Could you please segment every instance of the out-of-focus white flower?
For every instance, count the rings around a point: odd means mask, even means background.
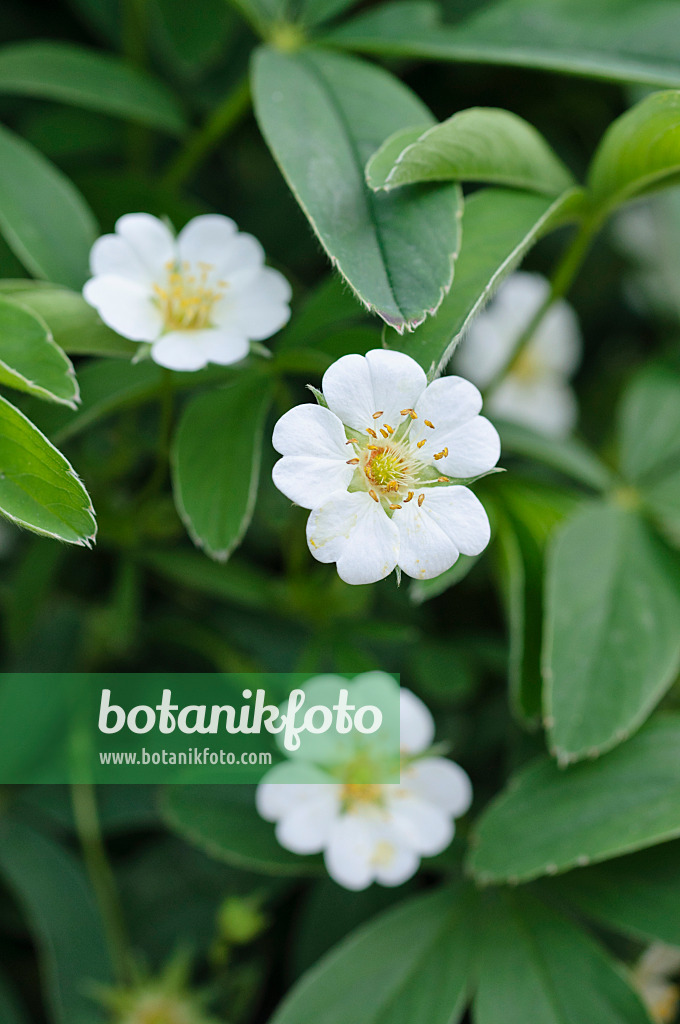
[[[558,300],[548,311],[528,343],[498,385],[491,390],[486,400],[488,412],[496,417],[523,424],[543,434],[556,437],[567,436],[576,424],[578,409],[574,393],[568,382],[580,362],[582,344],[578,321],[572,308],[565,300]],[[484,390],[501,371],[512,353],[514,344],[528,326],[549,293],[549,283],[540,275],[518,272],[506,280],[491,303],[472,323],[452,362],[454,368]]]
[[[104,235],[95,242],[90,256],[92,277],[82,291],[87,302],[96,308],[104,322],[122,336],[138,342],[150,343],[153,360],[172,370],[195,371],[210,363],[226,365],[239,361],[248,354],[250,341],[267,339],[289,320],[290,285],[281,273],[264,265],[264,252],[258,241],[249,234],[239,233],[233,221],[219,214],[194,217],[176,238],[163,221],[146,213],[124,215],[116,223],[115,234]]]
[[[397,565],[413,578],[428,579],[439,575],[455,563],[460,553],[477,555],[487,546],[490,534],[487,513],[472,492],[460,483],[490,472],[500,456],[500,441],[493,425],[479,414],[483,400],[475,386],[459,377],[443,377],[428,385],[424,371],[415,360],[397,351],[373,350],[364,355],[344,355],[329,368],[322,379],[324,405],[302,405],[289,410],[275,425],[273,445],[282,456],[273,469],[274,484],[292,501],[312,511],[306,528],[310,551],[320,562],[336,562],[339,576],[349,584],[369,584],[388,576]]]
[[[680,973],[680,949],[659,942],[653,944],[643,953],[632,972],[633,985],[639,992],[653,1020],[659,1024],[668,1024],[675,1020],[680,1002],[680,989],[677,984],[670,982],[670,978]]]
[[[428,753],[434,737],[434,722],[428,709],[410,690],[400,689],[401,782],[380,784],[354,781],[366,770],[361,758],[340,763],[318,765],[318,783],[287,782],[299,776],[295,762],[284,762],[271,769],[257,788],[256,803],[261,817],[276,823],[276,837],[282,846],[301,855],[323,852],[328,874],[344,888],[359,891],[375,881],[388,887],[402,884],[416,872],[422,856],[433,856],[449,846],[454,834],[454,819],[466,813],[473,797],[470,780],[462,768],[448,759]],[[355,679],[354,687],[370,684],[376,672]],[[353,699],[358,706],[362,702],[356,690]]]

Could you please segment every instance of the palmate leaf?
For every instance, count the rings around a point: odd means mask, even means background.
[[[478,823],[469,860],[469,867],[480,883],[520,882],[619,856],[680,836],[680,715],[660,713],[628,741],[597,760],[578,763],[564,770],[548,757],[540,757],[511,778],[505,790],[489,805]]]
[[[78,387],[73,366],[68,358],[55,342],[46,324],[29,310],[16,303],[0,297],[0,383],[42,398],[75,408],[79,397]]]
[[[69,543],[90,546],[96,534],[95,518],[89,495],[66,459],[25,416],[0,396],[0,515],[33,532]]]
[[[671,0],[600,0],[555,0],[537,5],[536,0],[506,0],[486,6],[457,25],[441,24],[439,8],[434,4],[402,0],[371,8],[326,35],[324,42],[367,53],[536,68],[611,81],[638,83],[661,87],[680,87],[680,64],[677,51],[677,39],[680,34],[680,8]]]
[[[434,316],[428,319],[412,334],[400,338],[388,337],[388,346],[405,352],[417,360],[426,371],[435,376],[441,372],[452,355],[469,322],[491,297],[502,282],[518,265],[526,253],[543,234],[572,217],[577,210],[582,195],[579,190],[569,190],[557,199],[506,189],[487,188],[479,191],[466,201],[462,224],[463,238],[460,255],[457,261],[454,283]]]
[[[546,578],[546,617],[544,647],[545,715],[553,752],[562,763],[600,753],[625,739],[644,719],[673,682],[680,666],[680,581],[664,547],[635,512],[614,505],[592,504],[569,519],[557,532],[549,554]]]
[[[432,124],[433,117],[414,94],[387,72],[349,57],[314,49],[289,55],[262,48],[254,55],[253,88],[256,115],[266,140],[292,190],[331,259],[364,304],[401,332],[415,327],[438,308],[452,281],[454,261],[459,245],[460,188],[454,184],[418,186],[404,195],[376,195],[365,185],[364,164],[385,138],[400,128]]]
[[[559,196],[575,184],[574,178],[532,125],[511,112],[494,108],[472,108],[460,112],[420,134],[414,139],[412,130],[398,134],[386,142],[368,162],[366,172],[368,185],[375,190],[386,190],[422,182],[442,181],[479,182],[534,191],[551,196]]]

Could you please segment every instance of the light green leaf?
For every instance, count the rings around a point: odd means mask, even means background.
[[[17,258],[36,276],[75,288],[81,288],[87,278],[89,251],[98,233],[96,221],[85,201],[73,184],[35,149],[5,128],[0,127],[0,231]]]
[[[177,509],[195,544],[219,561],[226,561],[243,538],[253,514],[257,493],[264,422],[272,397],[272,382],[258,372],[242,373],[230,386],[195,397],[185,409],[176,437],[172,452],[173,487]]]
[[[364,163],[386,136],[403,127],[431,123],[433,117],[413,93],[385,71],[348,57],[313,49],[291,55],[260,48],[254,60],[254,97],[256,114],[266,140],[292,190],[331,259],[365,305],[398,330],[411,329],[437,309],[453,278],[453,264],[459,245],[460,190],[456,184],[419,186],[403,195],[376,195],[367,188],[364,177]]]
[[[67,542],[89,547],[94,540],[96,529],[94,514],[88,494],[67,460],[27,418],[0,396],[0,514],[19,525],[42,535]]]
[[[23,95],[55,100],[117,116],[175,134],[181,133],[185,123],[177,102],[165,86],[148,74],[131,67],[111,55],[61,42],[36,41],[16,43],[0,49],[0,93]]]
[[[581,193],[572,190],[556,201],[529,193],[489,188],[477,192],[466,201],[462,224],[463,238],[461,252],[456,264],[455,280],[438,311],[411,335],[390,341],[389,347],[404,351],[418,361],[426,371],[435,375],[442,371],[451,357],[465,329],[475,315],[492,296],[505,277],[515,269],[531,246],[546,232],[569,217]]]
[[[120,357],[130,357],[139,352],[139,344],[118,335],[104,324],[95,310],[85,302],[80,293],[44,282],[17,280],[0,280],[0,294],[17,302],[31,310],[47,324],[55,341],[64,351],[74,355],[92,355]]]
[[[592,504],[570,518],[558,532],[549,554],[546,581],[546,635],[544,643],[545,713],[553,753],[563,763],[598,754],[621,742],[644,720],[674,680],[680,666],[680,583],[664,549],[636,514],[622,507]]]
[[[504,792],[491,803],[478,823],[469,862],[471,870],[481,883],[520,882],[594,862],[603,861],[680,836],[680,715],[663,713],[646,724],[635,736],[603,757],[561,769],[549,757],[540,757],[511,778]]]
[[[373,54],[416,57],[429,59],[538,68],[563,73],[613,81],[646,84],[659,87],[680,87],[680,66],[677,53],[677,39],[680,34],[680,8],[671,0],[600,0],[562,0],[537,6],[537,0],[509,0],[485,6],[457,26],[440,23],[438,6],[429,3],[397,2],[371,8],[326,35],[324,42]]]
[[[650,942],[657,941],[680,947],[680,842],[673,841],[617,859],[604,865],[598,865],[571,872],[546,884],[546,892],[556,892],[559,897],[578,907],[588,916],[609,930],[620,932],[637,940]]]
[[[610,125],[593,157],[588,176],[588,183],[598,215],[603,216],[627,201],[661,186],[675,184],[680,173],[680,91],[670,91],[652,94],[625,113]]]
[[[574,178],[536,129],[523,119],[508,111],[494,108],[471,108],[455,114],[443,122],[427,129],[414,140],[403,133],[387,141],[368,162],[366,170],[367,181],[371,188],[388,190],[400,186],[423,182],[452,181],[473,181],[517,188],[557,196],[575,185]]]
[[[474,921],[475,895],[460,886],[413,899],[364,925],[332,950],[298,982],[271,1019],[271,1024],[345,1024],[348,1020],[354,1024],[457,1024],[464,1012],[471,980],[471,932]]]
[[[649,1024],[649,1018],[638,996],[626,983],[621,969],[590,936],[565,917],[544,905],[525,892],[501,891],[486,903],[479,949],[479,984],[474,1003],[474,1024],[583,1024],[587,1021],[604,1024]]]
[[[27,309],[16,303],[0,297],[0,383],[37,396],[74,408],[79,398],[79,392],[74,370],[70,360],[55,342],[46,324]]]
[[[80,867],[71,854],[55,844],[54,840],[34,830],[22,821],[5,815],[0,822],[0,868],[3,876],[23,907],[39,947],[43,988],[54,1024],[99,1024],[104,1015],[88,991],[88,986],[111,985],[113,980],[101,922],[93,895]]]
[[[258,815],[254,801],[254,787],[241,784],[230,786],[200,785],[180,785],[168,787],[163,795],[162,814],[171,829],[212,857],[239,868],[267,874],[295,876],[320,873],[321,868],[319,858],[297,856],[281,847],[275,837],[273,826]]]

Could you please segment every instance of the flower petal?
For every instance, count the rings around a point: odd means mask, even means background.
[[[207,361],[219,365],[230,365],[244,359],[249,353],[250,345],[247,339],[239,333],[217,328],[210,328],[191,332]]]
[[[307,536],[310,552],[321,562],[337,562],[338,575],[348,584],[366,584],[376,582],[390,574],[396,565],[399,547],[399,534],[397,528],[379,503],[375,502],[366,492],[344,492],[338,491],[327,499],[324,504],[312,511],[307,524]]]
[[[83,294],[86,301],[97,310],[102,320],[117,333],[132,340],[149,342],[158,338],[163,326],[162,316],[154,303],[149,288],[140,283],[120,277],[104,274],[91,279],[84,285]]]
[[[483,506],[468,488],[457,485],[427,489],[422,507],[415,501],[406,504],[395,516],[400,538],[399,565],[410,576],[420,579],[435,578],[455,563],[459,553],[480,554],[488,544],[490,537],[489,521]]]
[[[176,260],[175,240],[170,230],[160,219],[145,213],[123,215],[115,224],[116,233],[129,244],[154,280],[162,273],[163,277],[167,272],[167,264]]]
[[[554,376],[549,375],[532,382],[524,382],[513,377],[507,377],[489,397],[488,408],[496,417],[521,424],[541,434],[556,438],[565,437],[572,431],[578,418],[578,407],[575,395],[570,386]]]
[[[421,753],[432,745],[435,733],[435,727],[433,718],[428,708],[414,693],[403,686],[400,690],[400,750],[405,753],[414,755]]]
[[[290,285],[284,276],[272,268],[262,267],[248,285],[238,290],[227,289],[222,299],[213,306],[212,316],[213,322],[220,326],[229,327],[242,333],[252,340],[262,340],[271,336],[283,327],[290,317],[290,310],[288,305],[291,295]]]
[[[434,460],[434,455],[448,449],[448,456],[433,462],[444,474],[464,478],[473,477],[490,470],[497,462],[500,455],[500,442],[496,430],[485,418],[478,415],[482,405],[481,395],[474,385],[460,377],[451,376],[438,379],[428,386],[416,405],[417,420],[413,421],[409,437],[413,443],[425,441],[420,450],[422,458]]]
[[[443,810],[416,798],[399,794],[389,801],[388,806],[395,835],[402,840],[403,844],[422,856],[432,856],[444,850],[451,842],[455,829],[453,823]]]
[[[172,331],[164,335],[153,344],[151,352],[152,359],[160,365],[172,370],[181,371],[194,371],[202,368],[207,364],[208,360],[196,338],[198,331]]]
[[[192,219],[180,233],[177,240],[177,247],[180,259],[193,265],[204,264],[214,282],[225,280],[229,292],[242,288],[255,278],[264,263],[264,249],[252,235],[238,232],[236,225],[231,219],[220,215],[204,215]]]
[[[371,862],[376,843],[375,829],[373,824],[369,819],[353,814],[347,814],[336,820],[332,827],[324,858],[329,875],[339,884],[352,891],[364,890],[374,879],[374,870]]]
[[[401,885],[415,874],[420,864],[420,858],[418,854],[407,846],[398,844],[389,840],[383,840],[374,851],[373,864],[376,881],[385,886],[391,887]]]
[[[425,373],[416,361],[403,353],[380,349],[369,351],[365,357],[354,354],[341,357],[323,375],[322,389],[329,406],[344,423],[355,429],[364,430],[375,425],[374,414],[380,411],[379,425],[384,422],[388,423],[395,429],[402,419],[401,409],[414,407],[419,396],[425,389],[427,383]]]
[[[352,457],[352,450],[347,446],[344,428],[338,418],[326,408],[309,404],[295,407],[287,412],[275,425],[272,442],[274,447],[286,457],[276,463],[273,472],[274,483],[290,500],[303,507],[311,509],[321,504],[337,491],[346,490],[354,474],[354,467],[347,465],[347,459]]]
[[[482,416],[478,416],[443,438],[443,449],[448,449],[448,454],[434,463],[440,471],[449,476],[464,479],[473,478],[490,471],[498,462],[501,447],[498,432],[488,419]]]
[[[582,351],[582,339],[578,319],[574,310],[566,300],[558,300],[548,311],[536,331],[528,347],[531,353],[546,369],[564,378],[570,377],[579,365]]]
[[[117,234],[108,234],[98,238],[95,242],[90,253],[90,266],[93,276],[104,275],[111,275],[151,286],[154,280],[154,276],[144,262],[128,242]]]
[[[414,762],[402,771],[402,785],[419,798],[439,808],[455,818],[465,814],[469,808],[472,800],[472,786],[467,773],[456,763],[441,757],[427,757]]]
[[[307,786],[310,792],[288,809],[280,819],[276,829],[277,840],[285,848],[299,854],[308,854],[321,852],[328,842],[333,827],[339,816],[340,808],[337,784]]]

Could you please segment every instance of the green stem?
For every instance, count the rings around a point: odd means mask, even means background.
[[[166,170],[162,180],[164,186],[176,189],[187,181],[206,157],[218,144],[242,119],[249,109],[251,97],[249,79],[246,74],[234,87],[209,116],[203,126],[192,135]]]
[[[102,836],[98,813],[95,788],[90,784],[74,784],[71,788],[72,803],[76,827],[89,877],[93,887],[101,915],[108,944],[112,963],[117,980],[120,985],[128,985],[132,979],[132,961],[125,923],[114,876],[108,858]]]
[[[172,372],[164,368],[159,395],[160,402],[159,435],[155,466],[149,479],[138,496],[138,500],[141,505],[160,490],[165,479],[170,455],[174,414],[174,389]]]
[[[554,303],[566,295],[579,271],[588,252],[594,236],[599,228],[599,221],[590,218],[583,221],[569,246],[565,251],[552,276],[549,293],[524,330],[518,337],[508,357],[483,391],[485,399],[494,392],[518,361],[547,313]]]

